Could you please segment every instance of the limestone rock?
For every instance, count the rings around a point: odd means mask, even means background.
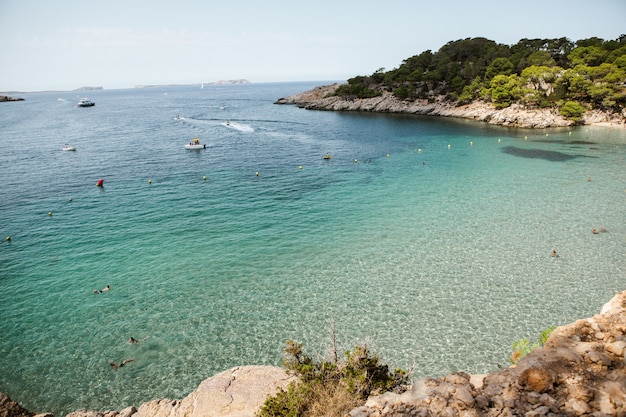
[[[273,395],[281,388],[285,388],[294,379],[281,368],[269,366],[241,366],[224,371],[201,382],[197,389],[182,400],[174,400],[162,399],[146,402],[138,408],[130,407],[118,412],[110,411],[106,412],[80,411],[72,412],[66,417],[244,417],[253,416],[269,395]]]
[[[0,393],[0,417],[32,417],[36,414],[20,406],[17,402],[13,401],[4,393]]]

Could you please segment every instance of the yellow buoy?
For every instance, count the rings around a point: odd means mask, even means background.
[[[525,136],[524,139],[527,140],[527,136]]]
[[[302,166],[300,164],[299,169],[300,170],[302,170]]]
[[[48,216],[52,216],[54,214],[52,212],[48,212]]]
[[[451,147],[451,145],[449,144],[447,146],[449,150]]]
[[[390,158],[390,154],[387,154],[387,158]]]
[[[499,139],[498,137],[498,143],[502,142],[501,141],[500,137]]]
[[[418,153],[422,153],[422,149],[420,148],[418,148]]]
[[[470,141],[470,145],[473,146],[473,141]]]
[[[258,171],[254,174],[257,176],[259,176],[259,172]]]
[[[5,241],[10,242],[11,241],[11,237],[10,236],[6,236]]]
[[[356,159],[355,158],[354,163],[358,163],[358,159]]]
[[[550,136],[548,135],[550,134],[546,133],[546,137]]]
[[[74,199],[70,198],[69,197],[68,202],[72,202],[73,200]]]
[[[149,178],[148,183],[151,184],[152,182],[151,178],[150,180]]]

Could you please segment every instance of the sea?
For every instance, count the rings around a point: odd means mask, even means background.
[[[77,409],[116,410],[156,399],[182,399],[213,374],[241,365],[281,365],[286,340],[296,340],[316,360],[327,358],[335,341],[342,353],[364,343],[388,366],[410,370],[412,379],[441,376],[451,372],[484,373],[508,366],[515,340],[536,341],[543,330],[594,315],[617,293],[626,289],[626,129],[588,126],[539,130],[494,126],[479,122],[427,116],[315,111],[275,103],[277,99],[313,88],[324,81],[233,85],[175,86],[75,92],[20,93],[25,100],[0,105],[0,391],[30,410],[62,416]],[[207,148],[189,151],[183,146],[198,137]],[[77,100],[85,95],[97,105],[78,109]],[[65,144],[75,145],[76,151],[61,151]]]

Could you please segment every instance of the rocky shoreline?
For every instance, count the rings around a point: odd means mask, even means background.
[[[489,103],[477,101],[466,105],[458,106],[446,100],[442,97],[432,102],[427,100],[404,101],[397,98],[390,92],[383,92],[382,96],[364,99],[347,99],[336,96],[327,97],[341,85],[336,83],[330,85],[320,86],[305,92],[278,99],[274,104],[291,104],[305,109],[333,111],[356,111],[426,115],[461,118],[484,122],[497,125],[527,128],[541,128],[574,126],[575,122],[562,116],[555,109],[530,109],[518,104],[514,104],[504,109],[497,109]],[[601,124],[626,127],[626,113],[618,114],[596,110],[586,112],[582,124]]]
[[[622,291],[602,307],[599,314],[558,328],[552,332],[544,347],[536,349],[519,361],[516,366],[498,370],[486,375],[469,375],[460,371],[441,378],[428,378],[418,381],[404,394],[389,393],[370,398],[365,405],[351,411],[348,417],[449,416],[461,416],[465,417],[494,416],[563,417],[584,415],[595,416],[626,416],[626,291]],[[281,368],[269,366],[242,366],[225,371],[202,382],[197,389],[182,400],[163,399],[146,402],[137,408],[132,406],[119,411],[78,411],[71,413],[66,417],[242,417],[255,415],[267,396],[288,385],[293,378]],[[52,417],[51,414],[35,414],[0,393],[0,417]]]

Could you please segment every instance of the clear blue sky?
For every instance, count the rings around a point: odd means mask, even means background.
[[[0,91],[72,90],[84,86],[102,86],[107,89],[132,87],[138,84],[194,83],[243,78],[255,82],[344,80],[356,75],[368,75],[380,68],[391,69],[398,67],[404,59],[430,49],[434,52],[449,41],[480,36],[511,46],[523,38],[568,38],[573,41],[595,36],[610,40],[626,32],[626,0],[528,0],[524,1],[444,0],[423,2],[419,0],[374,1],[370,0],[235,0],[219,2],[212,0],[0,0]]]

